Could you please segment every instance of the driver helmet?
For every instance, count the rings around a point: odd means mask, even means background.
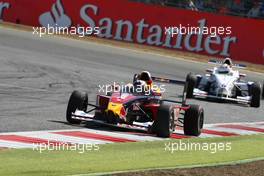
[[[138,80],[133,83],[134,88],[134,92],[139,93],[144,93],[146,90],[147,86],[146,82],[141,80]]]
[[[233,64],[231,58],[225,58],[223,64],[226,64],[230,67],[232,67]]]
[[[153,81],[152,82],[152,78],[150,72],[146,71],[145,71],[141,72],[141,74],[139,76],[139,80],[145,81],[147,85],[151,85]]]

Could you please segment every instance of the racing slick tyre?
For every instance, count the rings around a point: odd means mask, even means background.
[[[190,105],[190,108],[187,110],[186,110],[184,118],[184,134],[186,135],[195,136],[199,136],[201,133],[203,127],[204,119],[204,111],[202,107],[198,105]]]
[[[68,104],[66,114],[66,119],[69,123],[74,124],[80,124],[81,122],[81,120],[73,119],[72,117],[72,113],[76,111],[76,109],[84,111],[88,110],[87,109],[88,101],[88,97],[87,93],[78,91],[74,91],[71,95]]]
[[[197,82],[197,78],[194,74],[190,73],[189,73],[186,78],[186,85],[187,83],[186,92],[186,98],[193,98],[193,91],[195,87]]]
[[[161,104],[158,110],[156,122],[155,120],[154,129],[155,127],[154,132],[158,135],[156,136],[166,138],[170,137],[171,133],[173,132],[175,128],[174,119],[174,115],[173,110],[170,105],[166,104]]]
[[[256,108],[260,107],[261,91],[261,85],[258,83],[253,83],[250,87],[251,100],[250,105],[252,107],[256,107]]]

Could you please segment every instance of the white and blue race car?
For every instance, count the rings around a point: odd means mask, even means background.
[[[213,63],[220,64],[220,65],[211,69],[206,70],[208,73],[204,75],[197,75],[189,73],[186,78],[186,82],[188,82],[187,94],[187,98],[203,98],[215,100],[236,102],[250,105],[252,107],[256,107],[256,108],[260,107],[261,93],[264,97],[264,90],[261,91],[261,87],[260,83],[248,81],[242,79],[247,76],[245,74],[241,74],[238,70],[234,70],[233,68],[242,68],[246,66],[244,65],[238,64],[233,66],[231,59],[227,58],[222,62],[212,60],[209,62]]]

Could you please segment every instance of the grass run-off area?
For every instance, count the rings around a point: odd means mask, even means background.
[[[65,150],[55,151],[40,151],[29,149],[0,149],[0,175],[6,175],[10,176],[17,175],[66,175],[83,174],[130,170],[172,167],[222,163],[223,162],[227,162],[264,157],[264,135],[251,135],[249,136],[217,138],[205,138],[207,139],[196,138],[180,140],[166,140],[151,142],[117,143],[113,144],[99,145],[99,150],[85,151],[83,154],[82,151]],[[172,151],[172,145],[175,150]]]

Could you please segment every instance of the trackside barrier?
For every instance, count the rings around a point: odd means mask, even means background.
[[[171,8],[126,1],[126,0],[111,0],[106,1],[98,0],[77,0],[73,1],[61,0],[40,0],[36,1],[28,0],[0,0],[0,20],[15,23],[33,26],[46,26],[66,27],[68,28],[72,26],[85,27],[89,26],[93,28],[99,27],[97,36],[99,37],[160,47],[176,50],[185,51],[216,57],[230,57],[236,60],[244,61],[259,64],[264,64],[264,20],[249,19],[237,17],[223,16],[215,14],[185,10],[181,10],[176,8]],[[182,26],[186,28],[191,27],[198,27],[201,29],[209,29],[211,33],[216,28],[225,34],[214,35],[213,37],[206,34],[197,34],[193,33],[183,34],[174,34],[172,37],[172,31],[170,27],[179,27]]]

